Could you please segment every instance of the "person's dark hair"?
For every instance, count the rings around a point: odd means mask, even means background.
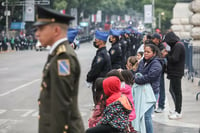
[[[133,67],[138,61],[137,62],[137,57],[135,56],[129,56],[127,60],[128,60],[129,64],[130,62]]]
[[[121,82],[125,81],[122,75],[121,74],[117,69],[114,69],[110,71],[106,74],[106,77],[115,76],[119,78]]]
[[[101,99],[101,98],[104,93],[103,88],[103,82],[104,78],[100,77],[96,79],[95,84],[95,90],[96,88],[95,96],[94,100],[95,98],[95,105],[102,100]]]
[[[96,79],[95,84],[96,91],[95,94],[95,99],[94,97],[95,101],[95,105],[99,104],[100,102],[100,113],[101,111],[100,115],[99,113],[97,117],[101,116],[103,112],[104,108],[105,110],[106,105],[106,101],[107,97],[104,93],[103,86],[103,82],[104,78],[100,77]]]
[[[152,41],[148,39],[144,42],[145,46],[147,44],[151,44],[152,42]]]
[[[113,36],[116,40],[117,43],[119,41],[119,37],[117,36]]]
[[[145,47],[150,47],[153,53],[156,53],[156,56],[161,56],[159,54],[160,52],[158,48],[158,47],[153,44],[146,44]]]
[[[121,75],[122,75],[125,81],[125,83],[131,86],[132,86],[134,82],[133,83],[134,78],[133,80],[133,75],[131,71],[127,70],[123,70],[122,72],[121,70]]]
[[[147,34],[147,40],[151,40],[152,38],[151,34]]]
[[[142,56],[143,56],[144,52],[140,51],[141,52],[137,52]]]

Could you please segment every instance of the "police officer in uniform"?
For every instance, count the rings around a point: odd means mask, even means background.
[[[44,66],[42,80],[39,99],[39,133],[84,133],[84,127],[78,107],[78,92],[80,72],[80,67],[79,62],[75,53],[73,49],[69,44],[67,40],[66,33],[68,26],[69,22],[74,19],[74,17],[58,13],[51,9],[46,8],[38,6],[37,11],[37,21],[34,25],[36,29],[35,35],[40,42],[41,42],[42,46],[52,46],[49,53],[48,58]]]
[[[95,41],[93,43],[94,47],[97,48],[96,55],[93,60],[92,63],[90,71],[88,72],[86,81],[90,83],[92,83],[92,88],[94,104],[95,103],[97,102],[94,100],[95,94],[95,86],[94,84],[97,78],[100,77],[105,77],[108,71],[109,72],[111,69],[111,62],[109,54],[106,49],[106,42],[109,35],[107,32],[96,31],[95,34]]]
[[[123,67],[121,67],[122,63],[122,53],[121,48],[119,44],[119,37],[121,33],[121,31],[112,29],[110,31],[110,36],[109,40],[112,46],[111,47],[109,50],[110,58],[111,56],[111,61],[112,69],[118,69]]]
[[[122,54],[122,66],[121,64],[122,68],[122,69],[126,69],[126,65],[127,57],[126,58],[127,50],[127,42],[125,38],[125,34],[124,36],[125,32],[126,31],[122,31],[121,34],[119,41],[119,44],[121,48]]]

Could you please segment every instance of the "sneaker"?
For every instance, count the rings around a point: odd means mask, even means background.
[[[158,113],[162,113],[164,110],[165,109],[159,108],[158,108],[153,112]]]
[[[182,114],[176,112],[172,114],[167,117],[171,120],[175,120],[180,119],[182,118]]]
[[[169,110],[169,114],[171,115],[175,113],[177,113],[173,110]]]

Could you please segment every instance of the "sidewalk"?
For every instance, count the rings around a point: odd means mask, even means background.
[[[182,82],[182,93],[183,97],[182,108],[182,119],[176,120],[169,120],[168,118],[169,110],[173,110],[174,108],[174,104],[172,100],[172,98],[169,92],[169,80],[167,79],[165,79],[166,102],[165,109],[163,113],[154,113],[153,121],[155,122],[169,126],[182,127],[193,128],[198,129],[200,128],[200,96],[199,94],[199,99],[197,102],[196,100],[196,96],[197,92],[200,92],[200,86],[198,86],[198,83],[200,79],[194,79],[194,81],[193,83],[185,77],[183,77]]]

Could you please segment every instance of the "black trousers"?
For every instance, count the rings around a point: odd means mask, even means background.
[[[88,128],[86,131],[86,133],[121,133],[116,129],[114,128],[109,125],[97,125],[96,127]]]
[[[181,82],[181,78],[171,78],[170,81],[170,86],[169,90],[174,102],[175,106],[175,111],[179,113],[181,113],[182,103],[182,93]]]

